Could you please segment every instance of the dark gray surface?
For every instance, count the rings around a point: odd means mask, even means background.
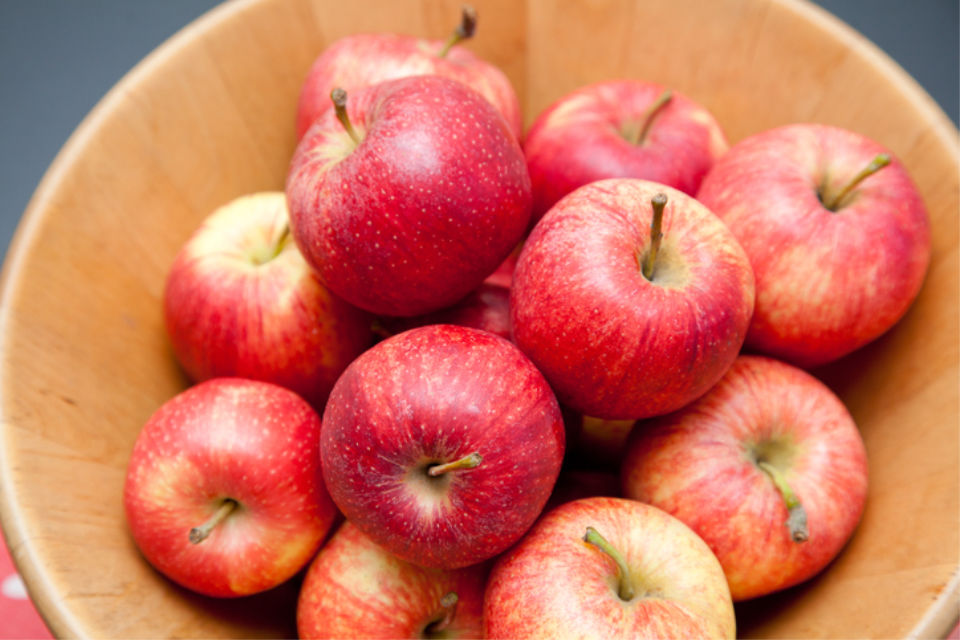
[[[139,60],[184,25],[219,2],[209,0],[0,0],[0,147],[3,151],[0,179],[0,246],[5,250],[30,197],[57,152],[91,107]],[[958,81],[960,53],[957,0],[820,0],[820,4],[868,37],[898,62],[934,97],[955,124],[958,120]]]

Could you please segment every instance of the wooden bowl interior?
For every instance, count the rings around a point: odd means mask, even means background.
[[[43,616],[57,635],[85,637],[246,637],[294,635],[295,582],[268,594],[237,601],[211,601],[171,585],[144,563],[125,529],[121,498],[127,458],[141,425],[159,405],[187,385],[169,350],[162,324],[161,295],[167,268],[183,241],[213,208],[240,194],[282,187],[294,143],[293,115],[300,84],[313,58],[331,41],[349,33],[388,31],[443,38],[457,15],[460,1],[240,0],[225,4],[185,29],[141,63],[103,99],[68,142],[39,187],[18,231],[3,271],[0,481],[0,514],[13,555]],[[684,92],[713,111],[733,141],[771,126],[811,120],[855,129],[887,145],[903,160],[923,193],[934,228],[933,258],[925,286],[913,309],[894,330],[857,354],[816,372],[841,394],[862,430],[870,457],[871,491],[863,522],[851,543],[828,571],[806,585],[737,607],[741,635],[775,637],[901,637],[915,630],[943,632],[955,614],[958,543],[958,172],[957,132],[916,83],[861,37],[811,5],[789,0],[600,0],[589,2],[479,0],[480,29],[468,46],[504,70],[519,91],[528,123],[550,102],[578,86],[601,79],[629,77],[658,81]]]

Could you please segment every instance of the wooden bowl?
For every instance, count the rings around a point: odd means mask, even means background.
[[[183,30],[132,70],[87,117],[51,166],[25,213],[4,267],[2,287],[2,444],[0,448],[0,508],[11,550],[44,619],[57,635],[89,637],[230,637],[292,635],[296,583],[241,601],[216,601],[190,594],[159,577],[141,558],[126,530],[121,500],[125,466],[139,428],[156,407],[187,385],[171,354],[161,322],[161,292],[167,268],[182,242],[213,208],[242,193],[282,187],[294,143],[294,108],[301,81],[313,58],[333,39],[360,31],[393,31],[444,38],[458,14],[460,1],[239,0],[221,6]],[[916,83],[870,43],[826,13],[799,0],[606,0],[572,3],[555,0],[478,0],[480,33],[468,46],[506,71],[522,99],[527,123],[553,99],[587,82],[623,76],[659,81],[684,92],[713,111],[733,141],[778,124],[814,120],[856,130],[885,144],[903,160],[922,191],[933,223],[933,256],[925,286],[910,313],[881,340],[817,373],[843,397],[863,432],[870,458],[871,488],[864,518],[851,543],[825,573],[802,586],[737,607],[741,635],[779,637],[888,637],[944,635],[957,614],[958,524],[958,132]]]

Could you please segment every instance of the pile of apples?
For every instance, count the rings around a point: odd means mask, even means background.
[[[296,621],[301,637],[735,637],[734,603],[801,583],[826,567],[853,534],[867,499],[867,460],[862,438],[841,400],[805,369],[837,359],[871,341],[896,323],[917,296],[929,261],[929,225],[922,201],[901,164],[877,143],[836,127],[800,123],[758,133],[730,148],[719,124],[706,109],[676,91],[638,80],[612,80],[581,88],[546,109],[523,136],[520,103],[504,74],[457,44],[475,31],[476,15],[465,7],[461,25],[446,43],[388,34],[350,36],[331,45],[316,61],[304,84],[295,120],[299,140],[284,192],[245,195],[216,210],[186,243],[170,268],[164,299],[166,324],[175,355],[195,384],[161,406],[144,426],[130,459],[125,488],[126,513],[133,537],[146,559],[171,580],[210,597],[244,596],[302,578]]]

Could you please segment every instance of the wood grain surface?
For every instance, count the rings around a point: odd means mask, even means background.
[[[0,320],[0,514],[12,554],[43,617],[58,636],[95,638],[293,636],[296,582],[248,600],[216,601],[189,594],[155,573],[138,554],[124,524],[121,496],[126,463],[139,428],[157,407],[187,384],[173,358],[162,327],[161,294],[167,268],[183,241],[209,211],[244,192],[282,188],[294,143],[294,106],[305,71],[325,45],[348,33],[390,31],[444,38],[459,12],[459,1],[233,0],[186,28],[132,70],[99,104],[65,145],[34,195],[3,267]],[[618,76],[647,79],[671,85],[712,110],[732,140],[787,122],[814,121],[843,126],[875,138],[900,156],[923,193],[933,223],[933,258],[924,288],[911,311],[892,331],[858,353],[816,372],[843,397],[863,433],[870,461],[871,488],[864,518],[853,540],[826,572],[805,585],[737,607],[741,635],[752,637],[892,637],[945,635],[956,620],[960,550],[958,362],[958,132],[916,83],[876,48],[824,12],[797,0],[581,0],[479,0],[480,27],[469,47],[504,70],[521,95],[527,124],[551,101],[585,83]]]

